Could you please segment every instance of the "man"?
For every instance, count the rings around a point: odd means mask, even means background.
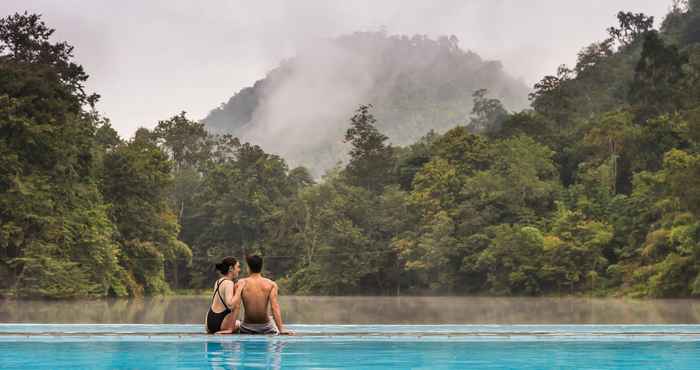
[[[263,259],[258,255],[254,255],[245,257],[250,275],[246,278],[239,281],[244,284],[241,294],[241,299],[244,309],[244,319],[240,326],[239,332],[242,334],[271,334],[292,335],[293,333],[285,329],[282,319],[280,307],[278,301],[278,287],[275,282],[262,276],[261,273],[263,263]],[[271,308],[274,323],[270,321],[269,310]]]

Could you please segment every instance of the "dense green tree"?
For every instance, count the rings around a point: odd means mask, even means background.
[[[538,275],[542,267],[543,252],[544,244],[542,233],[535,227],[517,227],[503,224],[493,227],[490,231],[492,235],[490,245],[478,256],[477,267],[486,274],[486,287],[489,292],[496,294],[520,294],[531,295],[541,293],[541,288]]]
[[[385,267],[395,267],[395,263],[390,263],[393,252],[389,245],[389,241],[398,226],[392,226],[388,221],[401,222],[393,219],[401,210],[401,196],[399,195],[399,209],[396,208],[396,197],[388,194],[380,199],[366,189],[345,183],[343,178],[337,175],[331,175],[322,184],[303,190],[294,206],[294,215],[291,226],[295,229],[293,240],[298,243],[294,249],[300,258],[297,268],[289,277],[285,285],[298,292],[332,294],[369,292],[380,293],[394,287],[388,285],[387,277],[393,274]],[[387,212],[396,212],[387,217]]]
[[[292,182],[288,176],[287,166],[281,158],[264,152],[260,147],[232,142],[234,146],[224,150],[233,153],[231,157],[221,161],[212,163],[203,174],[202,182],[193,199],[194,203],[191,216],[187,221],[183,237],[192,247],[194,254],[192,276],[194,286],[201,286],[209,279],[216,277],[211,265],[218,259],[226,255],[242,256],[246,253],[259,252],[265,254],[274,254],[264,242],[275,232],[275,226],[282,215],[283,208],[299,186],[298,179]]]
[[[45,114],[70,113],[77,114],[81,112],[83,105],[93,105],[99,97],[97,94],[89,94],[85,92],[84,84],[88,77],[81,66],[72,61],[74,48],[66,42],[53,43],[50,39],[55,30],[48,27],[37,14],[25,14],[16,13],[0,20],[0,56],[4,65],[5,78],[11,76],[16,78],[14,85],[9,79],[3,79],[5,88],[11,91],[22,87],[26,95],[37,97],[41,95],[59,100],[63,103],[57,106],[52,103],[54,99],[35,100],[33,103],[36,110],[33,114],[41,112]],[[54,118],[49,115],[40,118]]]
[[[187,119],[185,111],[166,120],[159,121],[152,133],[159,143],[161,148],[167,153],[172,160],[174,165],[173,171],[174,175],[174,190],[171,194],[171,206],[177,211],[178,221],[182,223],[186,208],[192,203],[193,189],[196,189],[201,181],[201,171],[211,156],[212,148],[214,144],[202,123],[195,122]]]
[[[107,119],[103,119],[100,123],[95,132],[95,140],[103,149],[103,151],[113,150],[119,145],[123,143],[117,132],[111,125],[110,121]]]
[[[376,120],[370,112],[371,105],[361,105],[351,119],[351,126],[345,134],[345,141],[351,144],[350,157],[345,173],[351,184],[376,192],[381,191],[382,187],[391,181],[392,168],[394,167],[394,157],[392,147],[385,143],[388,137],[379,132],[375,126]]]
[[[306,187],[316,184],[310,172],[307,168],[300,166],[301,167],[296,167],[289,171],[288,177],[290,182],[293,187],[299,190]]]
[[[572,211],[560,205],[552,224],[551,234],[544,236],[544,260],[540,275],[543,281],[550,284],[549,288],[561,292],[563,288],[570,292],[582,290],[594,290],[599,287],[598,280],[604,275],[609,263],[603,253],[606,246],[611,242],[613,235],[612,226],[603,222],[585,218],[584,214],[579,211]]]
[[[653,26],[654,18],[641,13],[626,12],[620,11],[617,16],[619,27],[611,27],[607,29],[610,36],[624,46],[629,45],[650,30]]]
[[[499,99],[487,98],[488,91],[485,89],[479,89],[473,93],[473,100],[472,117],[469,123],[469,128],[474,131],[479,132],[499,129],[506,118],[508,114]]]
[[[84,92],[84,82],[88,79],[81,66],[72,62],[72,47],[65,42],[54,43],[50,40],[53,30],[47,27],[38,15],[13,14],[0,20],[0,170],[0,260],[1,288],[11,290],[18,295],[58,297],[97,296],[125,293],[123,275],[117,261],[119,250],[112,237],[115,229],[107,216],[107,209],[97,188],[98,149],[93,136],[99,123],[81,107],[95,102],[97,97]]]
[[[664,165],[670,192],[679,199],[679,201],[697,216],[700,216],[700,155],[696,154],[694,155],[677,149],[673,149],[666,153],[664,160]]]
[[[165,280],[164,263],[180,259],[188,259],[192,256],[189,247],[177,239],[180,227],[177,222],[177,217],[170,209],[167,199],[168,193],[173,181],[171,172],[172,164],[165,153],[152,142],[137,137],[106,154],[104,159],[103,192],[106,201],[111,204],[110,212],[118,230],[117,239],[122,247],[120,262],[128,273],[129,291],[132,295],[163,293],[169,291],[169,285]]]
[[[396,148],[396,164],[395,175],[398,183],[403,190],[410,190],[414,179],[416,175],[425,164],[430,161],[432,154],[432,145],[438,136],[435,132],[431,130],[426,135],[410,146],[403,148]]]
[[[683,105],[684,101],[678,85],[684,75],[682,66],[688,63],[688,57],[679,51],[675,45],[666,45],[657,31],[646,32],[641,56],[635,70],[635,76],[630,91],[630,102],[636,106],[638,120],[643,122],[652,117],[665,113],[675,113],[678,108]]]
[[[687,203],[683,193],[676,193],[673,186],[667,186],[677,181],[678,176],[687,178],[693,176],[692,168],[685,167],[693,161],[681,151],[674,150],[666,156],[663,170],[656,173],[641,173],[636,177],[634,197],[646,203],[635,206],[637,211],[642,211],[637,221],[645,226],[642,230],[645,234],[635,246],[634,252],[621,262],[622,268],[632,272],[623,288],[631,295],[666,297],[675,297],[695,295],[699,294],[698,285],[698,257],[699,225],[696,217],[687,210],[695,208],[695,203]]]
[[[189,120],[186,116],[186,112],[183,111],[167,120],[159,121],[153,132],[156,137],[162,141],[162,145],[171,157],[174,163],[176,173],[187,168],[195,168],[199,167],[208,159],[212,144],[208,139],[209,135],[205,128],[204,124]]]
[[[548,116],[552,116],[558,123],[565,120],[566,115],[573,109],[572,98],[574,93],[565,88],[573,78],[573,71],[564,65],[558,67],[556,75],[547,75],[534,85],[533,92],[528,95],[532,102],[532,106],[535,110]]]
[[[454,291],[459,280],[456,275],[459,271],[459,265],[456,269],[452,266],[460,263],[463,257],[459,242],[455,235],[455,223],[446,211],[439,211],[422,220],[420,229],[415,232],[404,233],[403,237],[395,240],[394,245],[404,263],[405,269],[416,274],[419,282],[432,289]]]
[[[394,238],[393,246],[399,252],[404,268],[413,273],[415,282],[427,288],[450,291],[462,289],[482,289],[481,284],[474,281],[483,270],[477,267],[477,255],[483,252],[484,244],[478,236],[486,228],[502,223],[540,223],[551,209],[558,188],[556,170],[551,160],[552,151],[526,137],[516,137],[487,145],[484,139],[468,133],[462,128],[456,128],[435,142],[435,156],[415,177],[412,191],[408,200],[419,216],[418,226]]]
[[[488,141],[483,137],[473,134],[465,126],[458,126],[450,130],[440,137],[434,140],[431,150],[435,158],[440,158],[448,161],[451,165],[456,166],[460,174],[469,175],[480,170],[486,169],[492,159]]]

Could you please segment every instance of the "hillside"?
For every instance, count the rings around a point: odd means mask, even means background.
[[[317,43],[313,47],[300,50],[296,57],[286,61],[252,86],[241,90],[218,108],[214,109],[203,121],[213,131],[230,133],[262,146],[266,150],[282,156],[295,165],[306,165],[317,175],[344,159],[347,148],[341,140],[348,123],[347,119],[359,103],[371,103],[376,107],[377,127],[389,136],[391,142],[397,146],[412,143],[432,129],[442,133],[451,127],[468,122],[472,107],[472,94],[479,89],[487,89],[490,96],[501,100],[508,109],[517,110],[527,106],[528,87],[506,74],[500,62],[484,60],[474,52],[461,50],[455,36],[434,40],[424,36],[390,36],[383,32],[361,32]]]
[[[63,298],[164,294],[172,288],[208,288],[217,275],[212,266],[226,255],[264,254],[266,274],[279,282],[281,292],[300,294],[357,295],[387,294],[594,295],[679,298],[700,296],[700,0],[675,5],[657,29],[653,18],[640,13],[620,12],[606,39],[583,47],[573,67],[562,67],[533,86],[531,109],[507,113],[497,100],[476,95],[475,116],[465,125],[426,135],[406,146],[391,146],[383,131],[405,138],[425,129],[407,113],[448,126],[452,116],[465,123],[472,94],[455,82],[452,90],[434,81],[486,80],[484,73],[459,73],[468,63],[488,69],[489,64],[456,48],[456,40],[414,40],[436,54],[430,67],[420,52],[413,61],[406,39],[396,39],[396,50],[385,53],[398,61],[379,63],[380,57],[366,58],[346,51],[392,39],[380,34],[360,34],[334,40],[334,53],[325,46],[300,54],[233,101],[254,108],[236,130],[265,141],[266,151],[230,135],[213,135],[202,123],[188,119],[184,112],[159,122],[154,129],[139,129],[131,140],[121,140],[107,120],[89,109],[98,97],[84,92],[85,71],[72,61],[70,44],[50,41],[52,31],[36,15],[16,14],[0,20],[0,257],[0,295]],[[317,183],[305,169],[269,152],[297,149],[296,158],[319,159],[317,170],[346,150],[348,161]],[[359,95],[376,105],[355,107],[344,119],[342,109]],[[409,117],[386,130],[392,111]],[[433,108],[429,102],[444,101],[444,108]],[[441,92],[452,92],[442,101]]]

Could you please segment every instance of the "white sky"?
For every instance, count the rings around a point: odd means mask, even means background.
[[[184,110],[194,119],[200,119],[243,87],[249,86],[278,64],[282,58],[293,56],[296,49],[318,39],[359,31],[377,30],[383,27],[391,34],[457,35],[461,48],[475,51],[484,58],[501,60],[507,72],[531,85],[563,63],[572,65],[580,48],[606,37],[605,29],[616,23],[615,13],[620,10],[640,12],[655,16],[657,28],[671,5],[671,0],[442,0],[336,0],[296,0],[282,1],[254,0],[165,1],[105,0],[1,0],[0,17],[25,10],[42,14],[45,22],[56,31],[56,39],[67,41],[76,47],[76,60],[91,76],[87,88],[103,96],[97,108],[110,119],[122,137],[130,137],[138,127],[153,127],[157,122]]]

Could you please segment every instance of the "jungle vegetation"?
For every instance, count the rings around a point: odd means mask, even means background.
[[[362,104],[346,122],[344,141],[349,149],[347,161],[316,178],[304,167],[290,168],[284,159],[229,134],[216,134],[182,112],[157,123],[154,129],[139,129],[131,139],[120,138],[109,122],[92,108],[99,97],[85,91],[86,71],[73,61],[70,44],[51,42],[52,31],[36,14],[16,14],[0,20],[0,289],[8,295],[57,298],[165,294],[173,289],[208,287],[215,276],[213,263],[223,256],[260,252],[266,257],[266,273],[279,281],[286,294],[455,294],[534,295],[583,294],[647,297],[692,297],[700,295],[700,1],[677,2],[657,29],[652,18],[634,12],[619,12],[618,25],[608,28],[609,38],[582,48],[574,67],[563,66],[533,86],[530,109],[512,112],[481,88],[471,92],[471,118],[441,133],[428,130],[411,145],[392,146],[376,112],[385,108]]]

